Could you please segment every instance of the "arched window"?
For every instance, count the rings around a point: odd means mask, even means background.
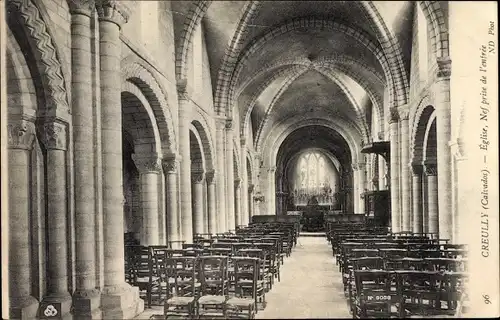
[[[300,157],[296,171],[296,180],[295,187],[303,193],[313,194],[322,193],[326,188],[330,187],[330,178],[328,177],[329,171],[327,167],[327,162],[324,156],[318,152],[307,152]]]

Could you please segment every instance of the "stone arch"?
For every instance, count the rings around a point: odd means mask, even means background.
[[[8,74],[6,86],[8,103],[7,102],[8,114],[17,114],[26,115],[34,118],[37,107],[37,94],[36,81],[33,80],[26,58],[23,54],[19,45],[10,30],[7,28],[6,62],[7,74]]]
[[[38,113],[40,116],[51,117],[59,117],[67,121],[71,112],[69,105],[68,86],[64,75],[59,53],[48,26],[44,21],[38,7],[31,1],[12,0],[7,2],[7,9],[9,13],[7,16],[7,22],[11,30],[18,41],[23,53],[28,53],[27,60],[31,73],[39,75],[42,85],[44,93],[44,100],[43,104],[45,108],[39,108]]]
[[[424,159],[424,152],[425,154],[424,144],[426,140],[426,135],[429,123],[435,116],[435,110],[433,106],[427,105],[422,111],[418,118],[414,119],[417,124],[412,140],[411,156],[410,158],[412,163],[421,163]]]
[[[433,105],[432,101],[432,97],[426,93],[421,99],[416,108],[411,108],[409,118],[412,122],[411,130],[410,135],[410,146],[411,150],[410,159],[414,159],[416,154],[418,160],[422,158],[417,153],[420,151],[416,151],[417,132],[421,132],[423,130],[422,126],[421,121],[428,121],[426,120],[432,112],[432,111],[427,110],[424,116],[424,112],[428,107]],[[422,141],[422,137],[418,137],[418,141]]]
[[[133,139],[134,153],[146,156],[156,153],[160,154],[161,149],[160,134],[158,127],[156,123],[153,111],[146,98],[142,93],[140,89],[127,81],[122,87],[121,95],[123,124],[124,131],[127,131]]]
[[[375,30],[378,39],[388,60],[392,75],[396,79],[394,83],[391,84],[395,86],[396,95],[395,100],[390,91],[388,92],[391,96],[390,101],[399,102],[399,105],[409,103],[409,89],[408,76],[404,67],[402,51],[398,40],[386,24],[379,12],[374,1],[363,1],[355,3],[364,10],[361,10],[370,23],[373,30]]]
[[[199,27],[202,20],[211,3],[211,1],[200,0],[193,3],[187,15],[182,32],[180,40],[180,45],[176,55],[176,75],[178,80],[187,78],[189,56],[192,52],[192,41],[195,30]]]
[[[278,147],[291,132],[306,126],[317,125],[323,126],[336,131],[344,138],[350,150],[352,162],[356,162],[363,156],[360,151],[360,146],[361,144],[359,135],[353,134],[352,130],[346,130],[346,123],[337,119],[323,119],[313,118],[298,122],[297,122],[292,119],[285,123],[283,123],[275,129],[276,134],[271,134],[268,136],[277,136],[272,143],[268,138],[263,148],[263,154],[269,154],[269,156],[264,159],[266,165],[270,165],[271,166],[275,164],[278,150]]]
[[[232,76],[233,67],[236,63],[243,47],[243,38],[247,30],[247,26],[257,12],[261,2],[253,0],[247,2],[242,9],[242,15],[238,20],[238,24],[235,32],[230,42],[226,48],[221,65],[218,72],[216,83],[216,92],[214,98],[215,113],[219,113],[223,111],[230,114],[231,110],[227,110],[226,104],[228,104],[226,100],[229,96],[227,90],[229,88]]]
[[[219,82],[217,82],[216,101],[216,112],[220,113],[224,111],[228,112],[231,110],[226,110],[229,106],[229,102],[233,100],[234,88],[244,65],[244,62],[248,60],[248,56],[261,48],[266,43],[276,37],[299,28],[311,28],[314,30],[327,28],[329,30],[345,33],[348,36],[363,45],[374,54],[384,70],[385,76],[389,84],[389,90],[391,105],[405,104],[407,97],[403,76],[397,74],[393,75],[392,70],[398,70],[390,67],[395,62],[388,60],[382,49],[373,42],[368,35],[361,31],[350,27],[335,21],[310,18],[293,20],[283,25],[276,27],[252,43],[249,47],[239,59],[240,63],[237,63],[232,74],[227,74],[227,79],[222,87],[219,86]],[[234,66],[228,67],[223,70],[231,70]],[[402,101],[398,101],[398,97],[402,97]]]
[[[251,98],[249,103],[244,112],[240,113],[240,117],[243,116],[242,122],[243,124],[241,129],[241,133],[243,136],[246,132],[252,111],[254,106],[262,92],[275,80],[284,75],[290,73],[289,77],[293,77],[298,74],[300,74],[306,70],[307,66],[298,65],[294,65],[289,68],[281,70],[273,75],[259,86],[255,93]]]
[[[366,121],[364,112],[358,104],[350,92],[350,91],[340,79],[334,75],[324,71],[320,68],[312,68],[327,78],[338,86],[343,92],[346,96],[349,101],[353,106],[357,116],[357,121],[361,123],[360,127],[363,137],[364,141],[369,142],[371,141],[371,139]],[[259,140],[265,126],[269,119],[269,115],[274,107],[274,106],[281,96],[295,80],[310,69],[306,69],[297,72],[289,76],[278,91],[274,96],[267,110],[264,118],[262,122],[257,131],[256,139]]]
[[[195,116],[195,119],[191,123],[198,133],[200,137],[201,141],[201,145],[204,155],[207,170],[215,170],[215,163],[213,142],[211,132],[208,127],[203,116]]]
[[[449,37],[447,25],[445,19],[444,13],[439,2],[440,1],[419,1],[419,5],[424,13],[428,26],[428,30],[432,30],[431,39],[431,47],[433,52],[437,59],[447,57],[449,56],[449,45],[448,41]]]
[[[161,150],[163,155],[175,153],[177,147],[176,134],[175,136],[173,117],[166,98],[167,96],[154,75],[145,65],[137,61],[129,61],[127,58],[122,61],[122,86],[127,83],[131,83],[138,87],[148,102],[154,115],[154,118],[160,132]]]
[[[189,132],[190,132],[190,150],[191,172],[206,172],[206,161],[204,152],[203,141],[197,128],[192,124],[191,124]]]
[[[241,134],[245,133],[248,125],[251,112],[260,94],[275,80],[285,74],[290,73],[290,77],[302,72],[311,67],[315,68],[320,67],[343,73],[350,77],[360,85],[367,93],[378,112],[379,116],[379,122],[381,132],[383,132],[383,119],[384,115],[383,104],[383,99],[376,94],[367,82],[367,81],[344,66],[334,63],[338,60],[343,63],[356,65],[369,70],[383,83],[377,71],[371,67],[363,63],[342,55],[338,55],[331,59],[322,59],[316,62],[312,63],[308,60],[304,59],[290,59],[278,61],[277,63],[263,67],[255,72],[250,79],[243,84],[236,95],[239,96],[246,86],[259,76],[268,71],[285,66],[290,66],[275,73],[258,87],[255,93],[250,100],[251,102],[245,106],[244,112],[241,113],[240,120],[242,124],[241,129]],[[333,78],[328,72],[328,76],[331,80]],[[338,79],[336,83],[341,82]],[[343,89],[346,93],[348,90]],[[318,68],[317,70],[322,70]],[[321,73],[326,73],[326,71]]]
[[[434,111],[430,116],[427,122],[425,130],[423,139],[422,154],[422,158],[423,162],[429,161],[434,163],[437,161],[437,157],[436,150],[437,152],[436,133],[436,115]],[[432,151],[435,154],[431,154]]]

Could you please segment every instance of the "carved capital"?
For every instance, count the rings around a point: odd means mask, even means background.
[[[276,172],[276,167],[271,167],[268,169],[268,173],[272,174]]]
[[[248,187],[248,192],[251,193],[254,191],[255,187],[255,185],[254,184],[250,184]]]
[[[426,176],[437,176],[437,164],[435,163],[424,163],[424,171]]]
[[[405,105],[397,107],[398,117],[400,121],[407,120],[409,119],[409,113],[410,109],[408,105]]]
[[[8,145],[9,149],[18,149],[31,150],[35,136],[35,127],[34,123],[26,120],[21,120],[17,121],[13,121],[7,125],[8,131]]]
[[[67,132],[66,125],[61,123],[55,122],[49,122],[43,124],[42,133],[42,139],[44,144],[47,149],[52,150],[67,150]]]
[[[201,183],[204,179],[205,173],[202,171],[192,171],[191,174],[191,179],[192,183]]]
[[[215,170],[210,170],[206,172],[205,177],[207,184],[214,184],[215,182]]]
[[[359,167],[357,163],[353,163],[351,164],[352,170],[358,170],[359,168]]]
[[[226,119],[225,126],[226,130],[231,130],[233,126],[233,120],[231,119]]]
[[[379,140],[384,140],[384,132],[381,131],[380,133],[379,131],[377,135]]]
[[[437,61],[436,77],[439,78],[449,78],[451,75],[451,59],[448,57],[438,57],[436,61]]]
[[[157,154],[155,152],[154,154],[148,155],[144,155],[132,154],[132,158],[138,170],[141,174],[150,173],[159,173],[161,169],[160,160]]]
[[[246,137],[242,136],[240,139],[240,144],[242,148],[246,145]]]
[[[96,0],[96,7],[99,18],[99,20],[104,21],[108,21],[116,24],[120,27],[124,24],[128,22],[132,9],[132,2],[127,1],[113,0]]]
[[[393,107],[389,109],[389,123],[397,123],[399,120],[399,113],[397,109]]]
[[[416,176],[421,175],[423,175],[422,174],[424,170],[423,165],[419,163],[412,163],[411,166],[412,174]]]
[[[180,156],[173,154],[167,156],[163,158],[162,167],[163,165],[163,172],[168,173],[177,173],[177,168],[179,167],[180,157]]]
[[[67,0],[68,5],[70,10],[70,13],[74,15],[79,14],[91,17],[92,13],[95,9],[96,7],[95,0]]]

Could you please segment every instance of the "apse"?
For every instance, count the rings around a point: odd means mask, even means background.
[[[288,211],[293,211],[312,202],[319,204],[330,210],[342,210],[346,212],[352,212],[353,208],[352,203],[353,194],[352,194],[351,153],[349,146],[343,137],[337,131],[324,126],[312,125],[295,130],[288,135],[279,148],[276,160],[276,210],[278,214],[284,214]]]

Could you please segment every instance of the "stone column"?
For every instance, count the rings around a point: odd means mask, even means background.
[[[351,190],[353,202],[352,204],[353,206],[353,213],[359,213],[359,207],[358,209],[359,203],[358,199],[359,195],[359,191],[358,184],[359,184],[358,165],[357,163],[353,163],[352,166],[352,177],[351,182],[352,180],[352,186]]]
[[[161,168],[158,154],[154,153],[149,155],[133,154],[132,157],[140,175],[140,188],[142,215],[143,218],[142,231],[143,238],[141,242],[145,245],[159,245],[159,229],[158,206],[158,181]]]
[[[121,55],[120,26],[128,20],[130,9],[125,1],[97,0],[96,5],[99,16],[101,100],[102,179],[103,231],[104,253],[104,286],[101,297],[102,311],[102,318],[132,318],[144,309],[143,301],[139,299],[138,288],[133,288],[125,282],[124,257],[123,203],[124,199],[123,191],[122,144],[121,75],[120,65]]]
[[[242,220],[241,207],[241,180],[239,179],[235,179],[234,182],[235,205],[235,220],[236,226],[239,226],[243,224]]]
[[[163,163],[163,169],[165,176],[166,184],[166,197],[167,227],[167,237],[168,241],[176,241],[180,240],[180,229],[178,217],[178,190],[177,175],[179,164],[179,157],[174,155],[164,158]]]
[[[451,138],[451,117],[450,92],[451,60],[438,59],[438,67],[437,76],[435,82],[432,86],[432,91],[434,95],[436,118],[437,168],[439,173],[438,186],[439,193],[438,197],[439,215],[439,226],[440,238],[449,239],[453,237],[452,188],[452,179],[451,154],[449,145]]]
[[[386,190],[388,189],[387,176],[386,178],[387,169],[387,165],[385,160],[382,156],[378,155],[377,154],[378,164],[378,184],[379,190]]]
[[[180,217],[181,233],[182,239],[188,243],[192,243],[193,239],[192,192],[191,187],[191,157],[190,132],[192,105],[189,99],[191,91],[186,82],[181,82],[177,84],[179,104],[179,151],[182,158],[180,165]]]
[[[204,223],[203,214],[204,216],[203,207],[203,202],[204,172],[201,171],[197,172],[191,172],[192,190],[192,210],[193,214],[192,225],[192,229],[194,234],[198,234],[203,233]]]
[[[400,198],[399,173],[400,161],[399,148],[398,117],[397,113],[391,110],[390,127],[390,178],[391,182],[390,186],[391,198],[391,232],[401,232],[401,219]]]
[[[217,177],[216,183],[217,193],[217,207],[218,223],[217,227],[214,231],[214,233],[219,233],[227,231],[226,218],[226,209],[225,174],[228,170],[225,166],[224,137],[225,119],[217,118],[216,121],[216,160],[217,166],[216,171],[218,172]]]
[[[400,130],[400,149],[401,155],[400,159],[401,179],[400,177],[401,185],[401,219],[401,231],[411,231],[412,227],[411,222],[411,194],[409,164],[409,152],[410,148],[409,139],[410,141],[409,132],[409,109],[407,105],[398,107]]]
[[[412,164],[412,180],[413,186],[412,191],[413,211],[412,216],[413,214],[413,222],[412,233],[424,233],[423,226],[423,221],[422,198],[422,177],[423,169],[422,165],[418,164]]]
[[[269,215],[275,215],[276,213],[276,206],[275,202],[276,198],[275,185],[275,177],[276,167],[272,167],[268,169],[268,198],[269,196],[268,203],[268,212],[264,214]]]
[[[240,150],[241,158],[240,162],[241,164],[241,211],[240,209],[241,215],[241,225],[248,225],[249,221],[249,216],[248,193],[248,182],[247,159],[247,155],[246,140],[243,136],[240,140],[241,152]]]
[[[226,199],[227,203],[227,220],[228,230],[235,230],[236,223],[235,218],[235,205],[234,182],[234,170],[233,139],[233,135],[232,120],[228,119],[226,122],[226,179],[227,189],[226,187],[227,197]]]
[[[250,224],[252,216],[255,215],[254,208],[254,185],[252,184],[251,183],[248,187],[248,195],[249,199],[248,206],[249,204],[248,220],[248,224]]]
[[[424,166],[425,173],[427,177],[427,193],[428,201],[427,199],[428,207],[428,232],[431,233],[439,234],[440,229],[439,220],[438,197],[438,190],[437,167],[435,163],[425,163]]]
[[[364,191],[365,193],[366,181],[366,173],[365,169],[366,167],[365,163],[358,163],[358,202],[358,212],[355,212],[361,214],[365,212],[365,204],[363,196]]]
[[[216,171],[212,170],[207,172],[205,177],[207,185],[207,198],[208,220],[208,233],[213,234],[217,233],[217,220],[216,203],[215,180],[215,172]]]
[[[69,293],[68,282],[68,252],[67,223],[68,209],[67,200],[68,196],[67,192],[66,165],[67,135],[67,128],[66,124],[55,122],[44,123],[42,130],[43,134],[42,139],[46,149],[46,163],[47,173],[46,177],[47,181],[46,185],[47,189],[47,213],[48,239],[47,244],[48,252],[47,267],[48,271],[47,284],[47,296],[43,301],[52,303],[56,302],[61,304],[61,314],[65,315],[70,312],[71,304],[71,297]]]
[[[30,254],[31,249],[30,244],[30,222],[30,155],[35,137],[35,128],[32,122],[24,120],[15,120],[9,119],[8,128],[8,150],[9,212],[9,251],[8,255],[9,287],[9,318],[14,319],[36,319],[38,308],[38,301],[31,294],[31,280],[30,273],[31,269]]]
[[[75,211],[75,237],[75,262],[77,271],[75,275],[75,291],[73,295],[73,314],[77,317],[83,317],[88,314],[93,318],[101,317],[100,304],[100,296],[96,281],[96,240],[95,224],[96,220],[95,201],[94,157],[94,134],[93,111],[89,104],[89,98],[92,94],[92,80],[91,71],[92,65],[91,42],[91,18],[95,5],[94,1],[69,1],[71,16],[71,50],[72,82],[72,112],[73,146],[74,158],[73,156]]]

